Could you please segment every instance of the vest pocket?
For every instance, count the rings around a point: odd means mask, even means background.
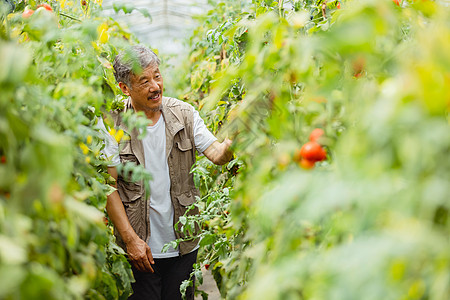
[[[187,213],[188,216],[192,215],[196,215],[200,212],[199,211],[198,207],[194,206],[193,208],[188,211],[188,209],[195,201],[195,194],[190,191],[183,193],[175,196],[176,201],[174,204],[175,218],[175,222],[178,222],[179,218]]]
[[[174,203],[175,209],[175,223],[178,223],[175,233],[176,237],[179,238],[196,237],[200,231],[200,225],[196,222],[193,223],[189,222],[187,224],[183,225],[178,222],[180,217],[185,215],[190,216],[194,216],[199,214],[199,209],[195,205],[188,213],[187,211],[190,206],[195,203],[195,199],[196,193],[192,191],[189,191],[175,196],[176,202]],[[192,240],[189,239],[180,243],[180,253],[185,254],[191,251],[198,243],[199,238]],[[181,230],[182,226],[189,226],[189,228],[185,227],[184,232]]]
[[[192,149],[193,147],[192,143],[190,139],[185,139],[178,142],[176,142],[176,144],[179,150],[181,150],[183,152],[187,151]]]
[[[125,163],[130,162],[137,164],[138,164],[138,160],[136,156],[132,150],[130,140],[125,140],[127,141],[121,141],[119,144],[119,156],[121,163]]]
[[[119,191],[121,190],[124,192],[121,194],[119,193],[122,199],[122,202],[127,202],[134,201],[142,195],[143,191],[143,186],[141,182],[136,183],[131,181],[131,172],[127,173],[121,172],[119,175],[118,185],[120,186]],[[124,148],[119,152],[119,156],[121,164],[131,163],[138,166],[138,160],[136,156],[132,153],[129,141],[124,143]]]
[[[130,139],[123,139],[119,142],[118,147],[119,145],[119,150],[120,154],[131,154],[133,153],[131,147],[131,143]]]
[[[190,139],[183,139],[181,140],[176,142],[177,153],[176,158],[177,156],[176,162],[178,165],[180,169],[183,174],[190,171],[190,169],[193,164],[192,158],[193,156],[193,147],[192,143]]]
[[[118,185],[118,189],[120,197],[123,203],[127,203],[135,201],[139,199],[143,194],[143,188],[142,184],[138,183],[130,182],[125,181],[124,178],[120,178],[117,183]]]
[[[177,203],[174,204],[176,222],[178,221],[181,216],[185,215],[188,210],[189,207],[195,203],[195,196],[196,194],[190,191],[183,193],[175,196]],[[194,215],[198,215],[199,211],[198,207],[194,206],[187,214],[189,216]]]
[[[144,193],[144,187],[142,182],[135,182],[131,181],[131,172],[127,173],[121,172],[117,181],[119,194],[121,198],[122,202],[126,203],[127,202],[131,202],[136,200],[141,197]],[[120,155],[120,159],[122,164],[127,163],[133,163],[137,164],[137,160],[136,156],[132,155]]]
[[[123,180],[118,180],[118,188],[119,194],[123,204],[126,214],[131,225],[137,234],[141,239],[145,240],[146,236],[146,215],[145,213],[147,204],[143,197],[144,193],[143,194],[144,189],[143,185],[131,182],[127,182]]]
[[[188,192],[177,196],[176,197],[178,201],[181,205],[185,207],[188,206],[192,205],[195,201],[195,197],[192,192]]]

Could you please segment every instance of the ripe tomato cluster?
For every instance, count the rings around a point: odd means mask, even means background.
[[[306,169],[310,169],[314,167],[316,162],[326,160],[327,154],[325,150],[319,142],[320,138],[324,135],[324,130],[319,128],[315,128],[310,134],[309,138],[309,142],[305,143],[300,149],[296,151],[294,155],[294,159],[301,167]]]
[[[53,10],[51,6],[49,4],[45,3],[43,4],[38,5],[36,11],[37,12],[44,10],[52,12]],[[35,11],[32,9],[28,7],[26,8],[25,8],[22,14],[23,19],[24,18],[28,18],[35,13]]]

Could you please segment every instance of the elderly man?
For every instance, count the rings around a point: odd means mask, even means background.
[[[117,191],[108,196],[106,208],[110,219],[114,225],[118,244],[126,249],[136,281],[132,286],[135,293],[129,299],[181,299],[180,285],[183,280],[188,279],[197,258],[198,240],[190,239],[180,243],[176,249],[171,248],[166,252],[161,251],[165,244],[185,236],[173,227],[179,219],[195,201],[195,196],[199,194],[194,185],[193,176],[190,171],[195,161],[195,151],[202,153],[215,164],[223,164],[231,160],[232,154],[229,149],[231,141],[227,139],[220,144],[207,128],[197,112],[191,105],[179,100],[163,96],[163,78],[159,68],[160,61],[154,52],[143,46],[135,46],[130,49],[140,65],[141,71],[135,75],[132,70],[133,62],[122,53],[115,58],[114,64],[115,76],[120,88],[128,98],[125,104],[125,110],[141,111],[150,120],[145,137],[141,140],[136,137],[140,134],[137,129],[130,131],[122,121],[120,112],[112,114],[116,128],[122,129],[131,137],[118,145],[109,135],[105,150],[106,155],[112,158],[112,164],[107,170],[116,180]],[[150,184],[150,197],[146,200],[143,182],[131,182],[118,173],[115,166],[126,162],[132,162],[143,166],[153,175]],[[189,300],[195,298],[191,287],[186,295]],[[188,214],[196,214],[198,210],[189,210]]]

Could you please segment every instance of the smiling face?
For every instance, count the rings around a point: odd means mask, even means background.
[[[140,74],[136,75],[132,74],[130,77],[130,86],[120,81],[119,86],[122,89],[123,93],[131,98],[131,104],[136,111],[143,111],[148,116],[152,115],[155,112],[161,111],[163,84],[163,79],[159,69],[158,64],[154,63],[145,68]]]

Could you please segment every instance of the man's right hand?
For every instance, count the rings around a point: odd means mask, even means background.
[[[141,239],[137,237],[131,241],[126,244],[128,256],[131,262],[135,268],[142,272],[150,272],[155,273],[151,265],[155,263],[154,262],[153,257],[150,248],[147,243],[146,243]]]

